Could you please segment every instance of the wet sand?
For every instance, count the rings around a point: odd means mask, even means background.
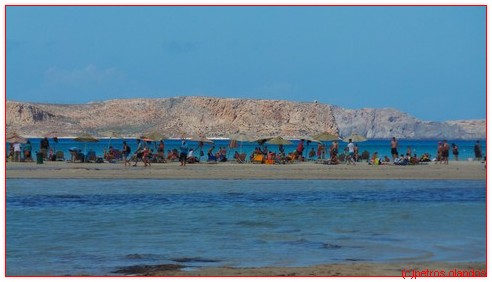
[[[280,165],[250,164],[240,164],[232,162],[211,164],[205,163],[189,164],[183,168],[176,162],[162,164],[158,163],[153,164],[149,167],[145,167],[139,162],[137,167],[126,167],[121,163],[100,163],[43,162],[44,164],[7,162],[6,167],[6,179],[23,178],[72,178],[107,179],[115,178],[122,179],[482,179],[486,179],[486,170],[483,163],[463,161],[461,162],[451,162],[447,165],[431,163],[424,165],[411,165],[405,166],[387,165],[375,166],[362,163],[355,165],[325,165],[312,162],[301,162],[292,164]]]

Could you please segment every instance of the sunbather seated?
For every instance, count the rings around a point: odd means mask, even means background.
[[[71,158],[72,162],[79,161],[83,161],[84,157],[83,158],[83,154],[81,154],[81,149],[80,149],[76,147],[72,147],[69,149],[70,155],[71,153]],[[81,156],[78,155],[80,154]]]
[[[376,152],[374,152],[372,156],[371,155],[371,159],[367,162],[371,165],[381,165],[382,163],[381,159],[378,157],[378,153]]]
[[[171,151],[172,150],[168,150],[167,160],[172,161],[176,161],[179,159],[176,148]]]
[[[236,151],[234,155],[234,159],[235,159],[239,162],[244,162],[246,157],[246,154],[244,153],[240,154]]]
[[[431,161],[430,158],[429,154],[426,153],[424,154],[420,157],[420,162],[429,162]]]
[[[395,159],[394,164],[397,165],[408,165],[409,161],[409,160],[402,155],[399,158]]]
[[[221,162],[226,162],[227,160],[226,156],[220,153],[217,153],[215,157],[216,161]]]
[[[95,163],[96,159],[96,155],[95,151],[93,151],[92,149],[88,151],[86,157],[86,161],[94,161]]]
[[[208,154],[208,158],[207,161],[210,162],[215,162],[217,161],[217,157],[216,156],[212,154]]]
[[[104,159],[109,162],[112,162],[115,157],[114,154],[114,149],[110,146],[108,151],[105,151],[104,154]]]

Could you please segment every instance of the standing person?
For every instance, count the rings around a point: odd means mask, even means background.
[[[474,146],[475,159],[478,161],[480,161],[482,158],[482,151],[481,147],[480,142],[481,141],[477,140],[475,145]]]
[[[182,166],[186,166],[186,163],[188,151],[188,147],[185,140],[183,140],[181,145],[180,148],[180,154],[179,159],[181,164],[179,165]]]
[[[160,142],[158,146],[157,152],[157,156],[163,160],[165,160],[165,158],[164,154],[165,148],[163,140],[160,140]]]
[[[448,164],[449,160],[449,153],[450,147],[448,143],[447,144],[447,140],[443,140],[442,149],[442,160],[444,164]]]
[[[301,160],[302,160],[303,153],[304,147],[304,139],[301,139],[298,144],[297,147],[296,151],[300,161]]]
[[[455,158],[455,161],[458,161],[458,154],[459,156],[458,146],[454,143],[452,143],[452,152]]]
[[[130,164],[128,157],[131,152],[131,150],[130,146],[127,145],[126,141],[123,141],[122,155],[124,163],[124,166],[127,167],[127,163],[129,166]]]
[[[133,166],[136,167],[139,159],[142,160],[144,146],[140,139],[138,139],[136,140],[137,144],[137,148],[135,152],[136,158],[135,162]]]
[[[338,143],[335,139],[335,141],[333,141],[331,146],[330,148],[330,152],[331,164],[338,164],[338,156],[337,158],[338,150]]]
[[[324,153],[325,149],[323,143],[319,143],[317,149],[317,153],[318,159],[324,159],[325,157],[325,151]]]
[[[443,149],[442,142],[438,142],[437,153],[436,164],[437,162],[442,163],[442,151]]]
[[[347,164],[351,164],[355,165],[354,154],[355,150],[355,146],[353,142],[352,144],[352,139],[349,139],[349,142],[347,146],[348,150],[348,153]]]
[[[17,142],[16,141],[13,145],[14,151],[14,161],[16,162],[20,162],[21,158],[21,144]]]
[[[27,161],[27,160],[32,161],[32,157],[31,153],[32,149],[32,146],[29,140],[28,140],[26,144],[25,144],[23,149],[24,153],[24,160]]]
[[[142,160],[144,164],[145,167],[149,166],[149,167],[151,166],[149,158],[150,154],[150,151],[149,144],[144,144],[144,147],[142,153]]]
[[[40,151],[42,154],[44,159],[46,159],[49,147],[49,141],[47,137],[44,137],[40,142]]]
[[[393,163],[398,157],[398,142],[396,138],[397,137],[393,137],[391,141],[391,154],[393,158]]]

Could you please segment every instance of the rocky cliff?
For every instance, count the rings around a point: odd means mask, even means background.
[[[182,133],[220,137],[227,137],[232,134],[241,132],[255,136],[268,136],[277,135],[293,137],[315,134],[321,131],[338,132],[331,106],[327,105],[308,103],[298,103],[286,101],[255,100],[249,99],[225,99],[201,97],[177,97],[179,98],[113,100],[97,103],[74,105],[23,103],[7,101],[7,127],[9,131],[13,131],[32,136],[41,136],[51,131],[56,131],[68,136],[74,136],[82,131],[101,136],[103,132],[117,131],[126,136],[135,136],[152,131],[160,131],[169,136],[178,136]]]
[[[338,107],[332,107],[341,136],[346,136],[350,134],[354,131],[369,138],[390,138],[394,136],[399,138],[422,139],[439,139],[443,138],[454,139],[468,139],[485,138],[485,131],[486,127],[485,120],[452,121],[442,122],[422,121],[407,114],[391,108],[379,109],[373,109],[367,108],[356,110],[345,109]]]
[[[178,136],[183,133],[192,134],[202,134],[215,137],[227,137],[240,131],[254,136],[267,136],[280,135],[286,137],[297,137],[313,135],[323,131],[338,133],[343,136],[356,132],[369,138],[389,138],[395,136],[401,138],[433,138],[466,139],[485,138],[485,120],[434,122],[423,121],[394,109],[366,109],[352,110],[324,104],[266,100],[210,98],[206,97],[176,97],[178,98],[113,100],[96,103],[72,105],[29,103],[6,101],[6,121],[8,131],[15,131],[26,136],[42,136],[54,130],[64,136],[74,136],[84,131],[100,137],[113,130],[125,136],[135,136],[152,131],[160,131],[169,136]]]

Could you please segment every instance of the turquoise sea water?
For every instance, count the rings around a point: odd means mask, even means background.
[[[119,267],[144,264],[180,263],[190,268],[212,266],[250,267],[255,266],[305,266],[325,263],[413,261],[485,261],[486,245],[485,226],[486,198],[485,181],[399,180],[168,180],[6,180],[6,272],[8,276],[27,275],[111,275]]]
[[[73,147],[79,148],[82,152],[91,150],[95,151],[97,156],[103,156],[105,151],[111,146],[121,151],[123,139],[102,139],[96,143],[81,143],[69,138],[59,138],[56,144],[53,139],[49,139],[50,145],[56,151],[60,150],[64,152],[66,159],[70,156],[69,149]],[[413,154],[417,154],[419,157],[425,153],[429,153],[433,159],[436,155],[438,142],[443,140],[399,140],[399,154],[406,154],[408,148],[410,145]],[[238,147],[230,149],[228,140],[214,140],[215,144],[205,144],[202,149],[206,155],[211,146],[215,146],[214,154],[216,153],[219,147],[226,147],[228,150],[228,158],[232,158],[235,151],[247,153],[249,156],[259,144],[255,142],[239,142]],[[387,156],[391,158],[390,147],[390,140],[381,140],[375,139],[357,143],[360,154],[365,150],[371,153],[378,152],[380,157]],[[475,144],[476,140],[448,140],[448,144],[456,143],[459,148],[459,160],[465,160],[475,157],[473,148]],[[165,150],[179,149],[181,142],[180,140],[171,139],[164,141],[165,145]],[[312,142],[308,146],[305,142],[304,156],[307,157],[311,149],[317,150],[317,143]],[[34,157],[35,152],[39,150],[40,138],[32,138],[31,140],[33,151],[32,151]],[[293,152],[296,148],[298,140],[292,140],[292,145],[284,146],[286,152]],[[133,152],[138,147],[135,139],[126,139]],[[278,145],[267,145],[268,149],[278,153]],[[198,142],[189,141],[189,147],[194,149],[198,147]],[[480,140],[484,157],[486,150],[485,146],[486,144],[485,140]],[[339,149],[342,151],[348,143],[340,141]],[[157,151],[156,143],[152,142],[150,146],[155,151]],[[195,150],[195,156],[198,157],[199,150]],[[454,160],[454,156],[450,153],[450,160]],[[331,142],[326,142],[328,149]]]

